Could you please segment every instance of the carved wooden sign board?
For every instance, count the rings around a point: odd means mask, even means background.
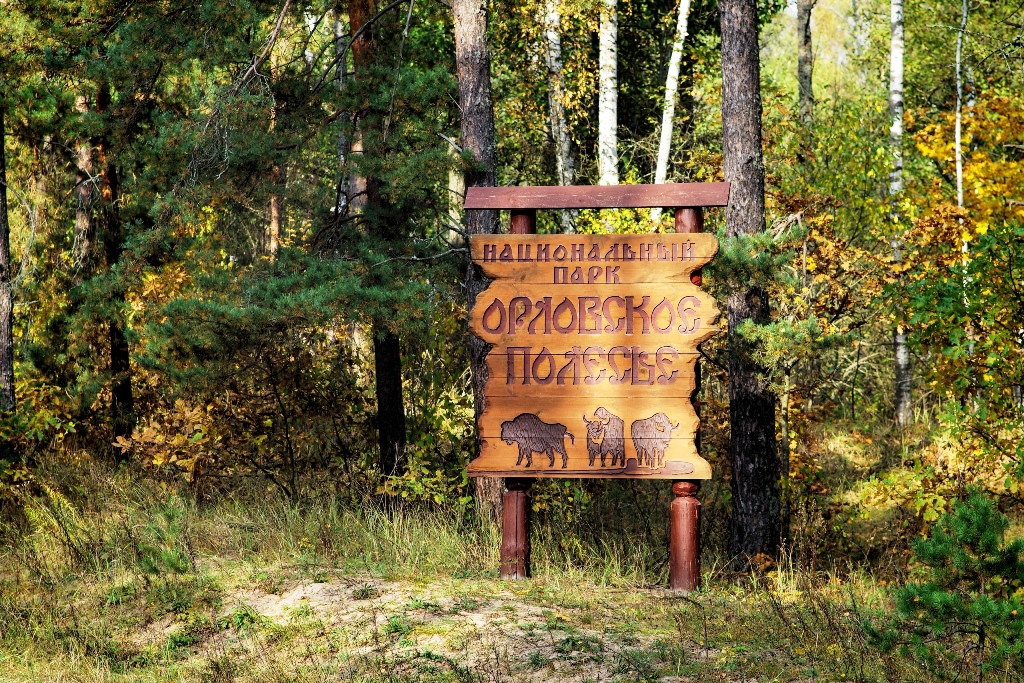
[[[471,238],[472,259],[493,282],[477,299],[471,314],[471,330],[492,346],[487,359],[486,403],[478,425],[482,443],[480,455],[469,464],[470,476],[541,477],[644,477],[674,479],[710,479],[711,466],[697,454],[695,439],[699,421],[692,404],[698,344],[718,332],[720,312],[714,300],[691,282],[691,273],[710,261],[719,248],[714,234],[665,234],[623,235],[482,235]]]

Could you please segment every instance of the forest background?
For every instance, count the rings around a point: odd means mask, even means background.
[[[722,181],[722,38],[718,4],[709,0],[495,2],[485,5],[495,160],[491,170],[468,139],[456,57],[460,2],[83,1],[0,3],[1,198],[0,301],[0,534],[11,550],[0,573],[10,623],[33,624],[32,585],[71,585],[85,566],[163,580],[199,571],[176,518],[216,513],[226,505],[266,509],[442,520],[459,535],[492,534],[499,496],[464,475],[475,448],[471,350],[467,343],[467,222],[460,200],[466,184],[530,185]],[[716,475],[701,491],[705,567],[733,581],[786,567],[810,577],[868,572],[880,582],[901,584],[921,561],[912,544],[969,493],[981,493],[1011,520],[1007,538],[1018,535],[1024,459],[1024,195],[1024,8],[1015,2],[759,2],[765,229],[746,236],[727,230],[725,211],[708,211],[706,230],[718,232],[723,251],[704,275],[704,286],[722,302],[742,287],[756,287],[770,303],[769,317],[736,327],[703,345],[702,448]],[[669,489],[660,483],[547,479],[532,487],[536,552],[553,564],[594,568],[626,552],[633,582],[664,582]],[[731,343],[738,339],[756,364],[761,387],[773,404],[778,481],[753,482],[775,492],[776,535],[754,551],[738,541],[729,403]],[[645,232],[671,229],[671,215],[639,211],[540,213],[540,232]],[[151,570],[120,570],[110,547],[157,550]],[[617,77],[608,81],[607,45],[617,47]],[[0,637],[35,638],[27,627],[1,628]],[[157,540],[136,540],[128,520],[136,520]],[[1022,574],[1003,587],[1019,603]],[[665,97],[674,70],[679,92]]]

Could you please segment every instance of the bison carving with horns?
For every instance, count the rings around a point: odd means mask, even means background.
[[[624,467],[626,462],[624,432],[624,422],[621,418],[610,413],[603,407],[599,407],[594,413],[594,420],[588,420],[584,414],[583,419],[587,429],[587,439],[586,443],[590,467],[594,466],[596,456],[600,456],[600,466],[605,468],[607,455],[611,455],[611,467],[615,467],[619,462]]]
[[[532,454],[547,454],[549,458],[549,467],[554,468],[554,453],[562,455],[562,469],[566,469],[568,457],[564,444],[565,435],[574,443],[574,436],[560,423],[550,424],[544,422],[534,414],[523,413],[510,420],[502,422],[500,437],[507,445],[518,444],[519,457],[515,466],[520,466],[525,457],[527,467],[532,466]]]
[[[671,442],[672,431],[679,428],[679,422],[673,425],[665,413],[657,413],[649,418],[635,421],[631,425],[631,437],[637,453],[637,465],[657,469],[664,467],[664,455]]]

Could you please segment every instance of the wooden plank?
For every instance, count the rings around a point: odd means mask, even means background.
[[[655,207],[670,208],[727,206],[729,197],[730,183],[720,182],[716,183],[678,183],[655,185],[579,186],[555,186],[471,187],[466,190],[465,209],[592,209],[615,208],[646,208]]]
[[[556,273],[568,272],[569,279],[578,267],[581,279],[601,282],[642,283],[655,282],[688,283],[692,272],[709,262],[718,251],[718,241],[713,234],[663,234],[629,235],[603,234],[599,235],[473,235],[470,239],[472,257],[488,277],[519,282],[554,284]],[[555,271],[566,267],[569,271]]]
[[[664,414],[673,428],[661,436],[673,439],[694,439],[699,420],[688,397],[664,397],[656,396],[625,398],[576,396],[578,397],[529,397],[526,402],[517,397],[488,397],[480,422],[480,435],[485,438],[500,438],[502,434],[502,423],[512,420],[521,414],[533,414],[541,423],[560,424],[579,441],[586,433],[585,415],[590,418],[601,408],[624,421],[626,438],[630,433],[630,426],[633,422],[645,420],[657,414]],[[548,430],[532,419],[527,421],[536,430]]]
[[[487,358],[488,371],[487,396],[506,397],[563,396],[627,398],[656,396],[670,398],[692,396],[696,382],[694,368],[699,354],[680,354],[671,347],[660,347],[656,349],[636,349],[645,355],[633,359],[633,347],[620,347],[610,355],[603,347],[587,346],[573,349],[552,351],[550,355],[492,352]]]
[[[479,337],[500,347],[542,347],[600,346],[609,349],[615,346],[638,346],[653,350],[663,346],[672,346],[681,353],[693,353],[700,342],[717,333],[721,313],[714,299],[691,283],[548,285],[494,281],[477,299],[470,318],[471,328]],[[498,352],[509,352],[499,347]]]
[[[669,399],[654,397],[613,400],[578,398],[530,398],[530,412],[524,413],[523,400],[515,398],[489,398],[479,424],[482,441],[481,455],[469,465],[470,475],[486,473],[507,476],[568,476],[685,478],[690,479],[710,478],[710,466],[697,455],[694,439],[699,420],[687,398]]]

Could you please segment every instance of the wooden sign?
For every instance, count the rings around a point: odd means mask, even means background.
[[[714,300],[691,282],[691,272],[710,261],[719,248],[713,234],[591,235],[483,235],[471,237],[472,259],[493,282],[477,299],[471,314],[472,331],[492,346],[487,359],[486,405],[478,423],[482,453],[467,468],[471,476],[542,477],[634,477],[710,479],[711,467],[698,455],[694,442],[699,422],[692,404],[698,343],[717,333],[720,313]]]

